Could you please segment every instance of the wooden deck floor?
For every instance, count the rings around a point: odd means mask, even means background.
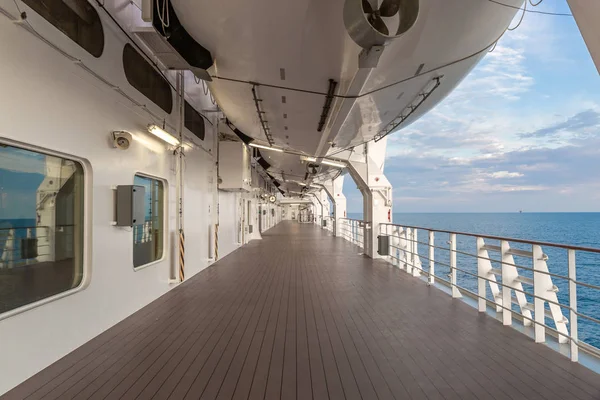
[[[600,376],[489,317],[381,261],[375,261],[359,256],[357,248],[315,226],[286,222],[270,230],[261,241],[254,242],[235,252],[44,370],[7,394],[5,399],[183,399],[463,399],[600,399]]]

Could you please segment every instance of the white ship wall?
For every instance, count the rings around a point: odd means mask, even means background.
[[[0,75],[3,83],[0,93],[0,143],[8,143],[80,161],[85,165],[84,284],[72,293],[47,299],[24,311],[0,317],[0,395],[10,389],[175,287],[169,280],[177,267],[177,202],[176,159],[165,144],[147,133],[144,128],[153,121],[148,113],[84,70],[75,63],[0,14]],[[214,127],[206,124],[206,137],[200,148],[186,152],[184,172],[184,222],[186,237],[186,280],[210,265],[209,244],[212,225],[217,223],[217,197],[219,202],[219,259],[240,246],[237,239],[239,224],[238,201],[241,194],[217,192],[216,166],[212,150],[216,133],[216,117],[211,117]],[[165,245],[162,259],[137,270],[132,269],[133,242],[131,229],[112,227],[114,208],[113,186],[133,184],[135,173],[141,173],[164,180],[166,197]],[[158,115],[165,114],[128,84],[122,70],[121,53],[125,40],[116,29],[105,26],[105,58],[94,59],[47,23],[39,24],[38,32],[75,57]],[[128,151],[112,149],[109,133],[116,130],[130,131],[135,139]],[[0,6],[18,16],[12,1],[0,0]],[[177,126],[176,117],[166,116],[168,126]],[[33,24],[37,16],[31,16]]]
[[[224,257],[236,249],[242,244],[239,241],[240,236],[239,232],[240,228],[239,201],[241,194],[233,192],[219,191],[219,229],[218,234],[219,238],[218,255],[219,259]]]

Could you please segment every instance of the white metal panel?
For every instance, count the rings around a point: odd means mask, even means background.
[[[219,190],[240,191],[250,191],[252,182],[251,177],[250,155],[248,147],[243,142],[221,142],[219,145],[219,176],[222,181],[219,185]]]
[[[86,160],[85,274],[89,286],[73,294],[7,318],[0,320],[0,342],[12,344],[2,348],[0,394],[6,391],[173,288],[169,281],[174,263],[172,248],[176,225],[175,166],[172,153],[164,143],[145,132],[147,124],[155,120],[144,108],[135,106],[121,94],[49,46],[0,15],[0,74],[5,78],[0,97],[0,107],[7,118],[0,119],[0,138]],[[163,259],[134,272],[132,263],[133,241],[131,230],[111,226],[114,210],[112,186],[132,184],[136,172],[165,180],[165,245]],[[115,68],[115,60],[120,60],[124,42],[110,29],[105,29],[105,57],[97,60],[87,56],[65,36],[29,11],[31,24],[40,32],[85,62],[89,70],[97,71],[109,81],[122,88],[122,92],[144,104],[151,113],[165,116],[158,108],[128,85],[121,67]],[[204,209],[196,215],[188,206],[185,218],[190,231],[189,240],[205,240],[200,231],[196,232],[194,224],[205,227],[210,223],[210,215],[205,210],[210,195],[209,182],[211,155],[197,148],[185,157],[189,178],[201,182],[197,188],[192,181],[186,188],[191,200],[199,201]],[[134,139],[128,151],[113,149],[109,135],[114,130],[130,131]],[[186,274],[187,279],[206,266],[206,250],[196,255],[190,247],[194,259]],[[14,2],[1,0],[0,6],[14,7]],[[207,141],[211,142],[214,132],[207,127]],[[175,118],[167,115],[167,124],[175,125]]]
[[[238,204],[240,197],[240,193],[219,191],[219,226],[218,235],[219,239],[218,244],[218,258],[221,259],[239,247],[237,240],[238,231],[240,220],[240,216],[238,210]]]

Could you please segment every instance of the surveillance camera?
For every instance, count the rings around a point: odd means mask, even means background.
[[[112,133],[113,147],[116,148],[123,150],[127,150],[130,146],[131,145],[132,137],[131,133],[124,131],[115,131],[113,132]]]

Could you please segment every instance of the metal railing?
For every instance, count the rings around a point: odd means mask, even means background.
[[[343,238],[356,245],[360,247],[360,248],[364,248],[364,236],[366,221],[354,219],[344,218],[339,218],[340,228],[340,232]]]
[[[16,227],[0,228],[0,268],[10,268],[36,262],[36,258],[45,256],[50,253],[49,244],[39,243],[39,239],[49,239],[49,228],[46,226],[25,226],[23,227]],[[32,246],[36,249],[30,248]]]
[[[298,222],[303,223],[313,223],[315,219],[314,218],[313,214],[308,214],[300,213],[300,214],[298,217]]]
[[[496,312],[501,313],[503,325],[512,325],[513,316],[518,319],[539,344],[546,341],[546,330],[561,344],[568,344],[571,360],[578,361],[579,349],[600,357],[600,307],[594,305],[593,298],[600,298],[600,285],[582,281],[584,268],[596,268],[600,261],[600,249],[494,236],[384,223],[379,225],[379,234],[389,236],[389,260],[395,265],[416,277],[425,276],[430,284],[438,282],[450,288],[451,297],[459,298],[465,295],[477,301],[479,312],[486,312],[489,306],[495,307]],[[578,308],[578,299],[583,301]],[[591,272],[587,277],[595,278]],[[578,271],[581,276],[578,281]]]
[[[334,218],[331,216],[327,216],[327,215],[322,218],[321,225],[322,228],[327,230],[331,232],[333,232],[334,226]]]

